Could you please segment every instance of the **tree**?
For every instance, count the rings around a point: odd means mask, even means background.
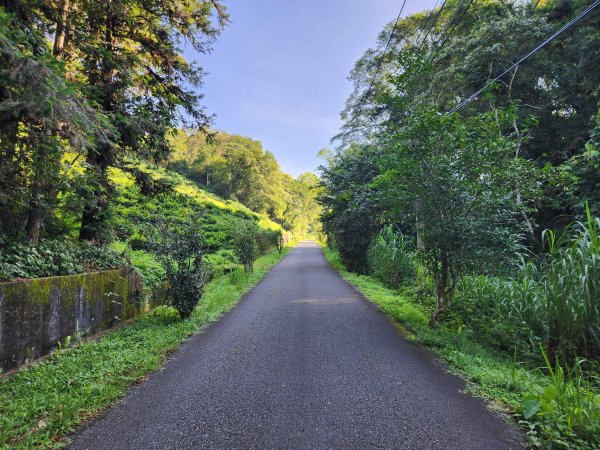
[[[38,241],[44,219],[55,203],[58,194],[73,187],[64,182],[63,159],[67,152],[83,154],[89,148],[89,139],[108,142],[112,137],[112,131],[104,116],[84,100],[80,84],[66,79],[63,65],[59,63],[43,42],[44,25],[28,18],[35,13],[30,9],[18,11],[23,15],[18,16],[7,14],[0,8],[0,119],[3,124],[0,131],[1,184],[0,191],[0,232],[18,237],[24,234],[32,242]],[[33,7],[28,2],[23,5]]]
[[[386,52],[382,52],[394,24],[388,24],[380,34],[377,48],[368,50],[357,62],[350,76],[355,88],[342,114],[345,124],[337,140],[345,147],[354,142],[368,143],[371,135],[387,119],[388,109],[381,104],[380,97],[393,88],[388,76],[410,71],[414,77],[402,90],[395,93],[397,100],[402,100],[405,108],[396,112],[400,118],[409,117],[417,104],[435,105],[441,113],[447,111],[469,96],[589,5],[586,1],[553,0],[545,2],[489,1],[472,3],[449,37],[446,32],[455,13],[464,2],[448,0],[427,40],[422,40],[429,27],[430,11],[423,11],[400,20]],[[541,180],[544,195],[537,200],[535,215],[528,220],[540,228],[564,226],[582,213],[584,198],[564,194],[572,191],[571,178],[564,175],[560,167],[572,158],[583,154],[593,126],[592,119],[597,110],[600,80],[599,33],[598,21],[600,10],[597,9],[489,89],[494,95],[471,103],[460,113],[464,115],[484,112],[518,102],[519,108],[512,126],[528,139],[523,140],[519,153],[540,168],[544,167]],[[530,243],[538,252],[541,248],[532,236],[539,234],[533,230],[528,233]],[[528,126],[534,116],[536,126]]]
[[[64,191],[77,191],[84,199],[80,238],[95,241],[107,239],[109,204],[112,191],[107,172],[111,166],[129,170],[125,156],[133,154],[159,161],[170,151],[169,135],[174,127],[182,122],[206,129],[211,120],[200,105],[201,97],[196,91],[202,81],[202,71],[182,58],[182,45],[187,42],[200,52],[210,51],[210,45],[226,22],[227,17],[219,1],[193,0],[184,2],[173,0],[110,0],[106,2],[83,0],[62,0],[54,2],[25,0],[17,2],[0,1],[0,137],[1,147],[0,232],[19,237],[26,234],[32,242],[38,239],[46,216]],[[65,175],[65,158],[68,154],[85,161],[85,186],[70,186]]]
[[[195,92],[202,80],[202,71],[184,59],[180,45],[186,42],[199,52],[206,52],[227,19],[218,1],[111,0],[107,3],[79,0],[67,11],[68,30],[63,51],[67,62],[77,62],[86,81],[88,98],[108,117],[118,136],[113,142],[96,141],[86,156],[89,175],[94,181],[92,190],[83,210],[80,237],[87,240],[101,240],[105,238],[110,198],[112,191],[108,176],[108,168],[115,166],[125,167],[123,157],[128,152],[158,160],[162,160],[171,149],[167,138],[177,124],[189,117],[193,124],[202,129],[209,125],[210,119],[200,105],[201,96]],[[214,26],[211,19],[215,8],[218,26]],[[57,33],[63,29],[58,25]]]
[[[258,228],[254,223],[246,222],[240,226],[234,238],[234,242],[235,252],[239,260],[243,264],[245,272],[252,272],[254,263],[258,256],[258,252],[259,250],[257,242]]]
[[[379,231],[382,220],[381,216],[382,210],[378,203],[378,191],[370,184],[379,173],[378,160],[380,151],[373,146],[364,146],[354,145],[344,151],[339,151],[336,156],[327,167],[320,167],[324,190],[318,199],[324,209],[321,218],[324,232],[327,236],[329,244],[338,250],[343,262],[350,270],[365,274],[368,268],[367,251],[372,239]]]
[[[219,132],[208,138],[195,133],[184,134],[180,132],[176,139],[177,149],[171,160],[172,166],[223,197],[238,201],[256,212],[268,215],[272,220],[281,220],[285,208],[284,197],[283,174],[272,152],[263,150],[262,143],[246,137]]]
[[[418,224],[420,242],[417,250],[435,281],[437,305],[431,316],[430,325],[436,326],[442,316],[452,308],[453,297],[460,275],[469,271],[496,272],[510,266],[518,255],[523,231],[519,218],[523,204],[516,201],[516,185],[523,199],[533,192],[528,164],[521,158],[515,156],[516,140],[506,132],[514,114],[513,110],[499,110],[463,118],[458,114],[444,115],[431,108],[425,108],[407,119],[403,127],[391,125],[386,140],[381,173],[375,182],[382,192],[382,202],[407,228]]]
[[[320,205],[316,202],[321,190],[320,181],[318,177],[311,173],[305,173],[300,175],[295,179],[288,175],[284,175],[283,183],[284,187],[283,199],[285,204],[285,208],[283,212],[283,219],[281,223],[284,228],[293,232],[297,238],[316,237],[320,231],[320,217],[322,209]]]

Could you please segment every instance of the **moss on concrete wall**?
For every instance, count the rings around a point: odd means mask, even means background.
[[[77,275],[32,279],[23,281],[0,283],[0,368],[7,370],[47,354],[70,336],[73,341],[113,326],[118,323],[132,318],[143,311],[147,311],[151,306],[139,299],[142,287],[139,275],[132,269],[125,268]],[[151,298],[152,302],[158,302],[158,298]]]

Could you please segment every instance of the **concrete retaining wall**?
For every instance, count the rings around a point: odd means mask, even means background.
[[[140,276],[132,269],[125,268],[85,274],[34,279],[22,281],[0,283],[0,368],[7,370],[47,354],[70,336],[73,341],[80,338],[111,327],[120,322],[130,319],[152,306],[139,300],[142,284]]]

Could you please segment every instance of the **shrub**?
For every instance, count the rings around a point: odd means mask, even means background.
[[[266,229],[257,229],[256,240],[258,248],[258,254],[263,255],[276,248],[277,248],[277,231]]]
[[[280,254],[281,254],[285,244],[285,237],[283,233],[283,230],[277,230],[274,236],[279,255]]]
[[[370,274],[392,287],[399,287],[403,284],[414,280],[416,272],[415,254],[412,244],[399,230],[395,230],[393,226],[388,225],[374,238],[369,247],[367,255]]]
[[[542,352],[545,363],[545,386],[536,385],[532,391],[525,395],[521,413],[527,422],[529,436],[533,445],[542,448],[580,449],[599,448],[600,442],[600,395],[594,389],[583,369],[586,360],[578,358],[570,370],[565,370],[556,358],[553,367],[544,351]]]
[[[257,259],[259,250],[257,242],[258,227],[253,223],[248,222],[240,226],[234,238],[235,253],[239,260],[243,264],[245,272],[252,272],[254,261]]]
[[[202,235],[198,230],[197,225],[190,222],[186,228],[178,228],[174,231],[160,223],[156,227],[157,234],[153,242],[154,249],[164,269],[169,288],[169,292],[171,299],[171,305],[178,310],[182,318],[188,318],[200,300],[205,286],[209,277],[203,261],[203,242]]]
[[[539,286],[545,311],[545,329],[547,333],[544,337],[550,355],[558,355],[562,360],[573,361],[578,356],[600,359],[600,218],[592,218],[588,209],[586,222],[575,224],[571,233],[564,239],[557,240],[552,232],[546,235],[550,250],[550,260],[545,265]]]
[[[517,324],[522,330],[521,336],[528,340],[533,350],[540,341],[552,360],[556,355],[562,363],[572,364],[580,356],[598,360],[600,356],[600,219],[592,219],[588,211],[587,222],[573,224],[561,237],[548,230],[543,233],[550,250],[545,260],[523,263],[515,276],[509,279],[485,276],[463,278],[459,287],[459,296],[463,305],[463,316],[472,326],[483,328],[482,321],[487,317],[507,323]]]

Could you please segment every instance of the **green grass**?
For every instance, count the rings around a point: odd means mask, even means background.
[[[323,247],[325,255],[335,269],[339,271],[342,277],[357,287],[365,296],[378,305],[380,309],[393,318],[407,330],[405,334],[409,339],[432,348],[448,362],[452,370],[473,383],[468,384],[468,389],[476,394],[499,401],[505,410],[507,406],[514,410],[520,410],[522,397],[533,385],[541,383],[539,375],[520,367],[504,354],[498,353],[470,341],[460,329],[455,332],[445,329],[432,329],[428,327],[429,311],[426,306],[416,303],[410,294],[386,287],[383,283],[369,276],[352,274],[343,268],[336,253],[329,248]]]
[[[144,282],[144,289],[149,290],[161,283],[165,278],[165,274],[164,269],[154,254],[150,252],[142,250],[132,250],[123,242],[116,241],[110,244],[110,248],[119,254],[125,255],[138,272],[141,274]]]
[[[56,351],[43,361],[0,379],[0,448],[57,448],[65,445],[64,436],[77,428],[81,421],[90,418],[115,402],[124,394],[130,385],[161,366],[169,353],[175,349],[191,335],[199,332],[203,325],[210,323],[234,306],[244,293],[252,287],[290,250],[291,245],[280,254],[273,252],[257,259],[252,274],[237,270],[216,279],[209,284],[200,303],[190,318],[184,321],[175,320],[171,308],[161,308],[139,318],[130,324],[108,333],[99,340],[91,340],[70,348]]]
[[[409,290],[397,290],[388,288],[381,282],[369,276],[359,275],[346,271],[336,252],[324,246],[325,256],[342,277],[358,288],[365,296],[378,305],[381,310],[397,321],[400,329],[408,339],[432,349],[446,361],[450,370],[467,380],[467,389],[474,394],[489,399],[495,408],[509,414],[522,426],[529,439],[529,445],[536,448],[555,449],[579,449],[600,448],[598,429],[600,413],[600,396],[589,377],[586,379],[580,369],[563,376],[564,371],[557,362],[553,369],[549,364],[541,369],[520,361],[518,355],[509,355],[473,341],[463,326],[453,330],[446,328],[431,329],[428,325],[428,317],[433,306]],[[533,405],[539,406],[540,413],[530,415],[525,411]]]
[[[203,189],[194,182],[175,172],[139,160],[136,165],[139,169],[150,174],[153,179],[169,180],[173,185],[174,191],[193,200],[200,205],[216,209],[228,214],[236,214],[241,217],[256,218],[259,227],[263,229],[274,230],[281,229],[280,225],[270,220],[267,216],[253,212],[247,207],[233,200],[226,200],[214,194]],[[121,190],[134,187],[135,183],[132,176],[118,169],[111,169],[111,181],[117,185]]]

